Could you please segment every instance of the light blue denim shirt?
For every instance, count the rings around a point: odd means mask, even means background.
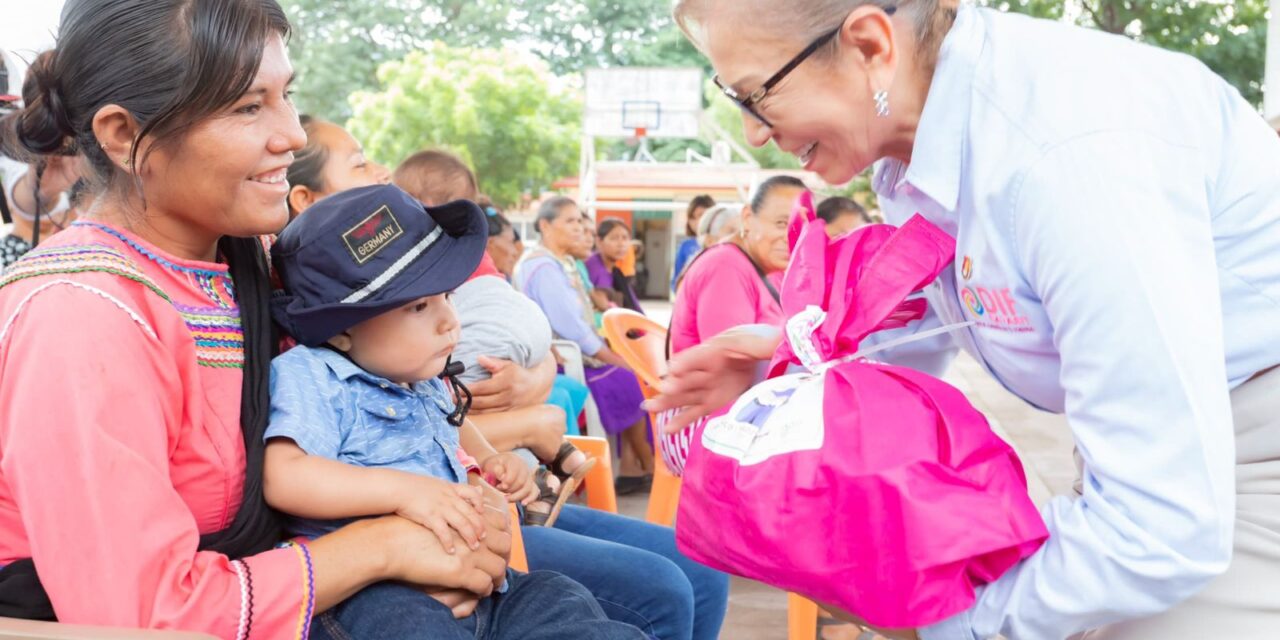
[[[899,225],[917,212],[957,237],[956,262],[926,291],[934,315],[921,326],[973,321],[976,325],[884,358],[938,370],[958,346],[972,355],[1011,391],[1037,407],[1066,415],[1084,463],[1082,498],[1058,497],[1042,510],[1052,535],[1040,551],[980,591],[974,609],[922,631],[923,638],[1046,640],[1166,610],[1196,592],[1228,566],[1235,514],[1234,439],[1229,390],[1280,361],[1280,139],[1235,90],[1196,60],[1090,30],[962,5],[942,48],[909,163],[882,161],[873,183],[888,221]]]
[[[453,482],[465,482],[467,474],[457,455],[460,444],[458,429],[447,422],[447,416],[454,408],[453,400],[443,381],[434,379],[418,383],[409,389],[368,373],[342,355],[329,349],[298,346],[273,359],[270,384],[271,409],[266,438],[290,438],[306,453],[361,467],[389,468],[438,478]],[[323,521],[295,518],[289,523],[292,534],[314,537],[330,532],[352,520]]]

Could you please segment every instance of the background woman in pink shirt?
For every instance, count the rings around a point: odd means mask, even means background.
[[[787,233],[791,213],[798,199],[807,190],[803,182],[791,176],[775,176],[761,183],[741,215],[742,224],[737,234],[707,248],[692,260],[679,281],[669,334],[671,356],[734,327],[759,324],[781,325],[784,318],[778,295],[779,278],[787,267],[790,255]],[[690,439],[696,430],[696,426],[678,433],[663,435],[659,440],[659,452],[668,468],[677,475],[682,474]],[[674,412],[669,411],[657,414],[657,423],[662,432]]]
[[[14,264],[0,280],[0,603],[8,615],[134,628],[194,630],[236,639],[306,637],[312,617],[377,581],[396,580],[422,585],[446,602],[463,592],[488,595],[505,570],[510,543],[505,516],[491,520],[485,546],[449,555],[427,529],[396,516],[361,521],[299,547],[281,548],[278,520],[262,501],[262,443],[268,408],[268,369],[272,348],[268,275],[260,236],[278,232],[287,221],[285,170],[306,140],[287,90],[293,73],[285,51],[288,20],[275,0],[70,0],[64,8],[57,49],[40,56],[30,68],[26,107],[0,129],[5,154],[85,155],[97,191],[94,207],[78,222]]]
[[[748,206],[743,209],[741,230],[737,235],[706,249],[694,259],[684,274],[674,303],[671,327],[671,348],[673,355],[733,327],[750,324],[781,324],[783,317],[778,300],[776,277],[786,269],[789,257],[787,228],[793,207],[806,188],[799,179],[789,176],[775,176],[761,183]]]

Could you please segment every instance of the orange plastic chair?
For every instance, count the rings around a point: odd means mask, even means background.
[[[511,549],[509,561],[509,567],[517,571],[525,573],[529,572],[527,557],[523,542],[522,532],[520,525],[521,520],[516,505],[513,503],[509,505],[511,538]]]
[[[819,608],[815,603],[800,595],[793,593],[788,593],[788,640],[813,640],[817,635]]]
[[[667,329],[644,315],[628,309],[614,308],[604,313],[603,328],[611,348],[623,358],[640,380],[645,396],[649,397],[656,393],[656,388],[666,372],[665,344]]]
[[[642,391],[646,399],[656,395],[659,382],[666,372],[665,346],[667,329],[645,316],[627,309],[612,309],[605,313],[603,321],[604,330],[611,346],[626,362],[640,380]],[[655,456],[654,478],[646,514],[646,521],[664,526],[674,526],[681,485],[680,479],[669,472],[660,456]],[[658,443],[660,435],[656,430],[657,422],[654,415],[649,415],[654,442]]]
[[[603,326],[611,347],[621,356],[640,379],[642,390],[647,399],[656,394],[656,387],[666,373],[666,329],[644,315],[625,309],[613,309],[604,313]],[[655,456],[654,482],[646,517],[647,522],[668,526],[674,526],[682,480],[669,472],[660,456]],[[798,594],[788,593],[788,640],[813,640],[817,635],[818,605]],[[656,431],[656,421],[651,414],[655,444],[660,436]]]
[[[618,510],[611,451],[606,438],[581,436],[566,436],[565,439],[587,455],[597,460],[596,466],[588,473],[583,483],[587,493],[587,506],[593,509],[616,514]]]

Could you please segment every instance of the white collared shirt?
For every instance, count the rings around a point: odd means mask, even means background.
[[[909,165],[888,159],[878,169],[874,184],[889,223],[900,224],[917,212],[957,237],[956,261],[927,292],[935,316],[924,323],[975,321],[949,342],[968,351],[1011,391],[1038,407],[1066,414],[1084,464],[1083,498],[1057,498],[1042,511],[1052,535],[1042,550],[981,591],[973,610],[920,632],[924,638],[1049,639],[1163,611],[1196,592],[1229,564],[1235,510],[1234,437],[1228,390],[1280,361],[1280,139],[1234,89],[1194,59],[1085,29],[964,6],[943,46]],[[937,370],[950,345],[935,340],[930,353],[913,344],[912,363]]]

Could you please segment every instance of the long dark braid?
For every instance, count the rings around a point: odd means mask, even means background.
[[[41,223],[43,204],[40,190],[43,176],[47,166],[47,160],[41,158],[35,163],[34,172],[33,197],[35,204],[34,220],[31,238],[31,248],[37,247],[40,241]]]
[[[266,504],[263,493],[264,437],[270,409],[269,388],[270,361],[276,353],[278,341],[269,311],[270,281],[266,254],[260,239],[224,237],[219,244],[219,251],[228,264],[236,292],[244,334],[245,365],[243,372],[241,411],[241,425],[244,439],[246,462],[243,501],[232,524],[225,530],[201,536],[200,549],[215,551],[236,558],[255,554],[269,549],[281,540],[281,525],[279,515]]]

